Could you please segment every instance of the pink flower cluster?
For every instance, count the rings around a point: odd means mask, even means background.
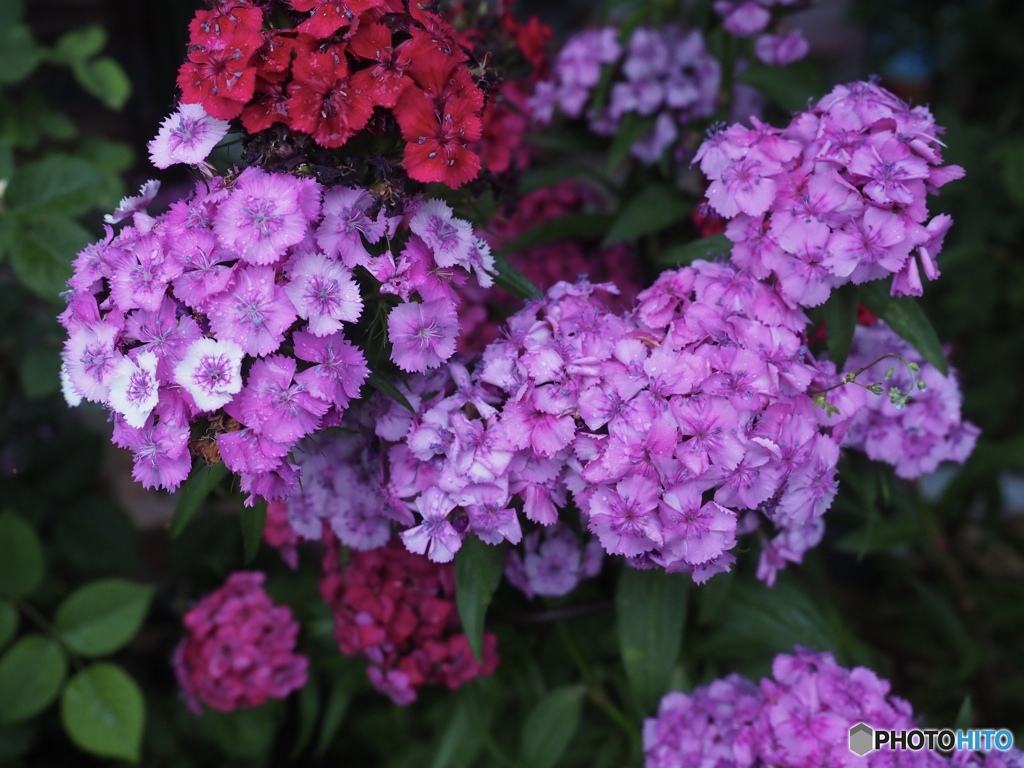
[[[760,60],[769,65],[783,66],[803,58],[809,52],[809,46],[800,29],[778,34],[762,34],[771,21],[773,8],[800,5],[802,0],[716,0],[713,5],[714,10],[723,19],[723,27],[732,35],[743,38],[759,35],[755,42],[755,53]]]
[[[753,119],[753,129],[737,124],[710,135],[694,157],[711,183],[706,193],[709,204],[729,222],[725,235],[734,243],[733,260],[760,280],[773,276],[783,297],[793,306],[818,306],[826,300],[835,286],[892,277],[892,295],[922,295],[921,273],[930,280],[939,275],[936,259],[952,220],[947,214],[928,218],[926,194],[963,175],[963,169],[954,165],[942,166],[940,131],[927,107],[911,107],[875,83],[861,82],[838,86],[808,111],[797,114],[785,129],[778,130]]]
[[[863,385],[882,384],[882,396],[875,396],[856,384],[845,384],[839,396],[845,399],[838,415],[831,420],[842,419],[833,429],[833,435],[841,440],[841,446],[861,451],[874,460],[894,465],[896,475],[905,479],[913,479],[934,471],[944,461],[963,463],[973,450],[980,431],[976,426],[963,420],[961,414],[962,397],[954,370],[944,376],[912,347],[880,321],[870,326],[858,326],[846,368],[852,372],[870,365],[856,380]],[[893,389],[913,393],[909,404],[901,405],[887,395]],[[920,368],[915,374],[893,354]]]
[[[335,635],[342,653],[362,656],[369,660],[368,676],[375,687],[399,705],[408,705],[416,699],[418,688],[424,685],[443,685],[453,690],[479,676],[492,674],[498,663],[495,635],[485,632],[483,640],[483,663],[477,661],[461,628],[454,599],[454,571],[452,566],[439,565],[407,551],[396,541],[366,552],[353,552],[344,567],[339,564],[337,544],[329,544],[320,591],[334,614]]]
[[[643,735],[646,768],[675,768],[679,766],[714,766],[718,768],[813,768],[863,765],[878,768],[901,766],[937,768],[954,765],[993,768],[1008,768],[1024,764],[1024,757],[1018,750],[982,755],[958,752],[951,760],[935,752],[893,750],[886,746],[861,758],[850,751],[848,737],[850,727],[862,722],[879,729],[909,730],[916,728],[910,704],[890,694],[890,685],[866,668],[843,669],[831,655],[798,648],[793,655],[781,654],[774,660],[771,678],[761,679],[759,686],[735,674],[696,689],[690,694],[671,692],[661,702],[657,717],[645,720]]]
[[[654,120],[651,127],[631,148],[631,155],[645,163],[656,163],[680,138],[679,127],[693,120],[710,116],[715,110],[721,77],[720,64],[707,50],[700,32],[668,26],[660,29],[641,27],[632,32],[624,53],[618,41],[619,31],[611,27],[583,32],[569,39],[556,59],[551,80],[539,83],[532,101],[535,118],[543,123],[550,122],[556,107],[569,117],[586,115],[591,131],[611,137],[617,134],[626,114]],[[612,82],[605,106],[598,110],[591,101],[599,81],[602,65],[614,65],[621,76]]]
[[[134,477],[146,487],[176,488],[190,471],[189,428],[199,417],[222,422],[209,438],[250,497],[285,498],[297,482],[296,466],[286,458],[300,438],[337,423],[369,375],[363,352],[344,335],[362,315],[366,295],[391,308],[386,321],[392,360],[404,371],[416,372],[439,366],[453,354],[458,331],[456,287],[465,283],[473,270],[482,286],[492,285],[493,264],[488,245],[442,201],[409,200],[392,216],[364,189],[342,187],[324,188],[314,180],[250,168],[231,179],[215,178],[157,218],[145,213],[146,196],[126,203],[117,220],[132,217],[133,223],[84,250],[77,258],[61,322],[69,333],[62,358],[65,393],[72,405],[83,399],[105,404],[115,415],[114,442],[135,452]]]
[[[264,574],[256,572],[235,572],[222,587],[204,598],[185,615],[183,622],[189,634],[181,640],[174,653],[174,669],[189,706],[197,715],[201,713],[200,704],[225,712],[240,708],[256,707],[271,699],[281,699],[306,684],[308,660],[304,656],[294,653],[299,627],[289,607],[275,605],[263,589]]]

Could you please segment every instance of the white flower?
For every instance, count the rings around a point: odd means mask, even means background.
[[[155,167],[163,169],[177,163],[199,165],[204,162],[212,150],[228,132],[229,122],[211,117],[200,104],[179,104],[177,111],[164,120],[157,135],[148,145],[151,161]]]
[[[129,357],[122,358],[115,368],[108,400],[109,407],[122,415],[129,426],[141,429],[158,401],[157,358],[153,352],[139,353],[137,362],[133,362]]]
[[[202,338],[192,342],[181,361],[174,367],[174,378],[192,397],[199,411],[213,411],[225,405],[232,400],[232,396],[242,390],[241,363],[244,353],[238,344],[229,340],[218,341],[210,338]]]

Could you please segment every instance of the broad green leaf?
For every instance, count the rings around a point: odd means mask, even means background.
[[[6,647],[16,635],[19,624],[19,615],[17,610],[14,605],[6,601],[0,601],[0,650]]]
[[[656,116],[642,116],[637,113],[629,112],[622,119],[608,155],[606,167],[609,172],[613,171],[625,160],[633,146],[652,130],[656,120]]]
[[[827,342],[830,360],[834,363],[837,369],[841,371],[848,357],[857,323],[858,297],[858,285],[848,284],[833,291],[827,302],[823,305],[823,313],[827,328]]]
[[[486,544],[475,537],[467,537],[455,558],[456,598],[460,619],[472,650],[478,660],[482,660],[482,645],[486,612],[501,577],[504,557],[504,547]]]
[[[59,352],[56,348],[40,345],[30,348],[21,362],[19,370],[22,389],[26,396],[31,399],[39,399],[55,393],[60,389],[60,371],[61,361]]]
[[[45,50],[37,44],[29,28],[22,24],[0,26],[0,84],[8,84],[20,82],[30,76],[42,60]]]
[[[539,288],[501,255],[494,255],[497,272],[495,279],[495,285],[520,298],[525,299],[538,298],[541,294]]]
[[[19,217],[19,225],[9,245],[12,268],[22,282],[38,295],[51,301],[56,301],[60,293],[66,289],[66,282],[72,273],[72,262],[78,252],[94,239],[89,232],[71,219],[63,216],[32,215]]]
[[[99,756],[138,762],[145,716],[145,702],[137,684],[120,666],[108,663],[97,663],[89,666],[70,680],[61,697],[61,716],[64,727],[73,742],[83,750]]]
[[[912,345],[927,361],[931,363],[945,376],[948,372],[948,366],[937,333],[921,307],[912,297],[893,298],[889,295],[887,282],[875,281],[861,287],[860,297],[866,307],[886,322],[892,330]]]
[[[684,199],[669,187],[662,185],[651,185],[646,187],[636,196],[630,199],[616,217],[601,246],[606,247],[624,242],[632,242],[645,235],[659,232],[686,218],[692,209],[692,204]]]
[[[967,730],[971,728],[973,724],[973,705],[971,695],[966,695],[962,702],[957,715],[953,722],[952,727],[958,730]]]
[[[924,532],[921,521],[909,516],[902,516],[894,518],[871,518],[866,526],[842,537],[835,545],[837,549],[861,556],[871,553],[890,551],[902,547],[911,546],[916,543],[922,541]]]
[[[89,26],[68,32],[60,37],[50,55],[50,59],[55,63],[71,66],[77,62],[82,62],[95,56],[103,49],[107,41],[107,35],[102,26],[94,24]]]
[[[809,101],[820,96],[824,90],[821,78],[813,66],[806,62],[802,62],[786,67],[775,67],[759,64],[752,65],[737,78],[739,82],[752,86],[785,111],[794,112],[806,109]]]
[[[66,675],[67,663],[64,652],[56,642],[38,634],[30,634],[21,638],[0,659],[0,724],[12,723],[28,719],[39,713],[55,700]]]
[[[371,371],[366,380],[366,384],[377,391],[398,403],[414,414],[416,411],[405,395],[388,379],[376,371]]]
[[[267,516],[267,504],[266,500],[261,500],[250,507],[243,507],[240,513],[240,522],[242,531],[243,559],[245,564],[250,564],[258,552],[262,538]]]
[[[581,715],[582,691],[579,687],[567,686],[550,691],[527,715],[521,735],[521,765],[533,768],[551,768],[557,764],[568,747],[579,726]]]
[[[96,207],[96,196],[106,181],[102,171],[87,161],[67,155],[53,154],[44,159],[26,164],[16,169],[7,190],[6,199],[9,210],[41,213],[50,216],[61,214],[68,216],[77,216]]]
[[[661,253],[657,258],[658,264],[685,266],[697,260],[712,260],[730,253],[733,243],[723,234],[716,234],[696,240],[686,244],[670,248]]]
[[[311,675],[306,684],[301,690],[298,696],[298,705],[299,729],[295,744],[290,755],[290,760],[296,760],[306,749],[313,735],[321,710],[321,691],[318,679],[315,675]]]
[[[134,154],[127,144],[102,137],[92,136],[83,139],[78,145],[78,154],[99,168],[111,174],[120,174],[130,169],[134,160]]]
[[[209,736],[230,761],[243,765],[260,764],[257,759],[270,753],[273,749],[281,712],[278,702],[269,702],[263,706],[248,709],[241,708],[228,712],[220,712],[209,710],[204,712],[200,726]]]
[[[666,691],[670,674],[677,661],[682,644],[689,591],[690,579],[683,574],[668,574],[659,569],[643,570],[624,568],[620,574],[616,594],[616,606],[619,644],[622,661],[639,705],[643,712],[649,712]]]
[[[83,88],[112,110],[121,110],[131,94],[131,82],[121,66],[112,58],[104,56],[87,61],[77,62],[73,67],[74,75]]]
[[[119,579],[105,579],[88,584],[76,590],[59,605],[55,617],[55,625],[64,640],[71,649],[86,657],[103,656],[114,652],[129,642],[137,633],[141,627],[153,595],[153,588]]]
[[[41,544],[34,530],[18,516],[11,511],[0,512],[0,595],[26,596],[35,591],[41,584],[44,574],[45,563]]]
[[[546,221],[503,244],[500,249],[501,254],[515,253],[538,245],[580,238],[600,238],[607,232],[610,221],[608,214],[590,213],[578,213]]]
[[[227,474],[227,467],[221,462],[212,466],[208,466],[198,460],[189,477],[182,486],[177,495],[177,501],[169,529],[171,537],[177,537],[196,513],[204,501],[217,486],[222,478]]]

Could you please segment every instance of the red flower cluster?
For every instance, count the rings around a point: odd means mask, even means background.
[[[337,542],[331,541],[324,562],[325,574],[321,582],[321,593],[334,613],[335,633],[341,651],[348,655],[362,655],[372,662],[367,673],[376,688],[400,705],[413,702],[421,685],[443,685],[454,690],[477,676],[492,674],[498,663],[495,635],[485,632],[483,647],[484,664],[477,661],[461,628],[455,604],[453,565],[433,563],[424,557],[408,552],[400,542],[394,541],[376,550],[352,553],[344,569],[340,568]]]
[[[220,712],[259,706],[271,698],[279,699],[304,686],[307,679],[308,658],[294,653],[299,627],[289,607],[275,605],[263,589],[264,574],[257,572],[234,572],[224,586],[202,599],[184,616],[184,625],[189,633],[176,648],[173,661],[176,675],[190,708],[197,714],[201,713],[200,702]]]
[[[190,27],[189,57],[179,71],[178,82],[185,103],[201,103],[208,113],[220,119],[240,118],[248,133],[256,133],[278,123],[308,134],[323,148],[338,148],[367,126],[376,108],[390,110],[406,143],[403,158],[408,176],[420,182],[441,182],[454,188],[475,178],[480,168],[480,158],[468,146],[481,138],[484,95],[469,72],[467,53],[459,46],[454,29],[443,17],[399,0],[355,0],[323,2],[316,0],[289,0],[295,27],[264,29],[263,10],[248,0],[225,0],[211,10],[198,12]]]

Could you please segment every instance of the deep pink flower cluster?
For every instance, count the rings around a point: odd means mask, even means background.
[[[176,648],[173,661],[176,675],[190,708],[197,714],[201,713],[200,703],[223,712],[259,706],[269,699],[281,699],[306,684],[308,659],[294,652],[299,628],[289,607],[275,605],[263,589],[264,574],[257,572],[237,572],[232,574],[221,588],[203,598],[184,616],[184,625],[188,632]]]
[[[134,477],[146,487],[176,488],[190,471],[189,428],[199,417],[222,422],[213,432],[218,456],[238,475],[251,498],[284,499],[296,484],[296,466],[286,458],[298,440],[338,421],[369,375],[363,353],[344,334],[361,316],[366,291],[383,294],[392,306],[386,320],[392,359],[404,371],[416,372],[439,366],[453,354],[458,331],[456,287],[465,283],[473,270],[482,286],[492,285],[493,262],[488,245],[442,201],[409,200],[392,216],[364,189],[344,187],[324,188],[314,180],[250,168],[231,179],[213,178],[157,218],[145,213],[146,196],[125,203],[117,219],[132,218],[134,222],[86,249],[78,256],[61,320],[69,335],[63,354],[65,393],[73,405],[82,398],[107,405],[115,415],[114,443],[135,451]]]
[[[846,369],[852,371],[872,365],[857,378],[861,386],[852,383],[844,386],[839,396],[846,399],[838,415],[830,421],[843,420],[833,428],[833,435],[842,442],[840,446],[862,451],[871,459],[894,465],[897,476],[911,480],[933,471],[944,461],[963,463],[973,450],[980,431],[976,426],[963,420],[961,414],[962,397],[954,370],[945,377],[910,345],[880,321],[870,326],[858,326]],[[913,394],[908,404],[902,406],[887,395],[892,389]],[[863,385],[882,384],[882,396],[876,396],[865,390]],[[905,363],[918,365],[918,372],[911,372]]]
[[[586,116],[591,130],[601,135],[614,136],[619,132],[623,118],[630,114],[654,120],[652,126],[631,148],[631,155],[646,163],[656,163],[680,138],[680,126],[696,119],[711,116],[716,107],[721,75],[720,63],[707,51],[700,31],[669,26],[659,29],[641,27],[634,30],[624,51],[618,40],[619,31],[612,27],[580,33],[569,39],[556,58],[551,80],[539,83],[532,101],[535,118],[544,123],[552,119],[556,107],[568,117]],[[620,76],[613,80],[605,105],[599,111],[591,101],[600,78],[601,66],[614,64]]]
[[[485,632],[483,640],[483,663],[477,661],[461,628],[455,603],[455,583],[453,566],[437,564],[409,552],[396,542],[365,552],[353,552],[345,565],[340,565],[337,545],[332,541],[325,556],[321,593],[334,614],[335,635],[342,653],[362,656],[369,660],[368,676],[375,687],[400,705],[408,705],[416,699],[418,689],[424,685],[443,685],[453,690],[479,676],[492,674],[498,663],[495,635]]]
[[[911,107],[875,83],[859,82],[837,87],[808,111],[797,114],[782,131],[753,120],[753,129],[737,124],[710,135],[694,157],[711,183],[706,194],[711,207],[730,221],[725,234],[734,243],[733,260],[760,280],[774,275],[780,292],[791,305],[816,306],[825,302],[833,288],[850,282],[857,284],[892,276],[892,295],[922,294],[921,272],[930,280],[939,275],[936,259],[952,220],[945,214],[928,219],[927,194],[963,175],[962,167],[942,164],[938,127],[927,107]]]
[[[537,596],[554,597],[570,594],[582,580],[597,576],[603,564],[604,552],[599,541],[591,536],[582,548],[578,538],[571,528],[560,521],[549,526],[536,529],[525,535],[519,547],[510,549],[506,557],[504,573],[508,581],[531,599]]]
[[[838,665],[830,653],[817,653],[798,648],[793,655],[781,654],[774,660],[771,678],[762,679],[759,685],[734,674],[686,694],[675,692],[663,697],[657,717],[645,720],[643,735],[646,768],[676,768],[680,766],[713,766],[717,768],[808,768],[857,766],[941,768],[952,765],[985,766],[989,768],[1010,768],[1024,763],[1019,750],[989,754],[958,753],[951,760],[935,752],[894,750],[886,746],[861,758],[849,751],[848,728],[861,722],[878,729],[915,729],[911,706],[890,693],[890,684],[865,668],[846,669]]]

